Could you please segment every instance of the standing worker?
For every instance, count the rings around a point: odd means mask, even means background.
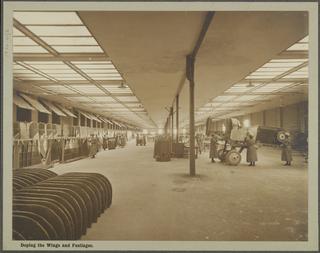
[[[250,162],[249,166],[255,166],[255,162],[257,161],[257,149],[253,135],[254,134],[248,133],[246,138],[245,141],[247,148],[247,162]]]
[[[91,133],[90,146],[90,151],[89,155],[91,158],[95,158],[96,153],[97,155],[98,149],[98,141],[96,137],[92,134]]]
[[[217,144],[218,144],[217,141],[218,141],[216,136],[214,135],[212,135],[210,142],[210,153],[209,157],[210,157],[212,162],[214,162],[216,161],[213,159],[218,157]]]
[[[291,144],[290,135],[287,131],[285,134],[285,138],[281,145],[282,149],[281,158],[282,161],[286,161],[286,164],[283,165],[287,166],[291,166],[292,158],[292,149]]]

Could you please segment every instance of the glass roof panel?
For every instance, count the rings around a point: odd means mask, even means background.
[[[92,79],[97,80],[112,80],[110,81],[118,80],[122,80],[122,79],[121,75],[120,77],[92,77]]]
[[[222,103],[218,103],[213,102],[209,103],[208,103],[204,106],[209,107],[213,107],[218,106]]]
[[[307,61],[309,59],[274,59],[270,61],[271,63],[274,62],[278,62],[282,63],[289,62],[298,62],[302,63]]]
[[[83,77],[79,75],[78,77],[55,77],[56,79],[61,80],[85,80],[85,78],[83,78]]]
[[[44,65],[32,64],[28,64],[31,66],[37,69],[45,71],[44,70],[50,69],[55,70],[60,70],[65,69],[69,70],[72,69],[68,66],[64,64],[58,65]]]
[[[138,99],[134,96],[120,96],[116,98],[118,99],[118,100],[126,102],[132,101],[133,102],[138,102]]]
[[[293,78],[302,79],[300,78],[307,79],[308,77],[308,73],[295,73],[297,72],[290,74],[283,77],[284,79],[289,78]]]
[[[104,92],[100,89],[97,87],[93,85],[68,85],[71,87],[83,93],[88,94],[104,94]]]
[[[80,102],[90,102],[93,100],[87,97],[80,96],[78,97],[66,97],[68,100]]]
[[[32,65],[46,65],[44,66],[49,65],[66,65],[61,61],[24,61],[24,63]]]
[[[309,42],[309,36],[307,36],[305,37],[298,42],[307,43]]]
[[[51,46],[56,46],[71,45],[75,46],[84,45],[98,45],[96,41],[93,37],[39,37],[43,40],[48,44]]]
[[[89,65],[77,64],[73,64],[75,65],[79,68],[83,70],[96,69],[115,69],[115,67],[111,64],[93,64]]]
[[[19,79],[24,80],[48,80],[48,79],[39,75],[38,77],[29,77],[25,76],[23,77],[17,76]]]
[[[83,71],[84,72],[88,74],[105,74],[114,73],[118,74],[118,72],[115,68],[111,69],[112,68],[106,69],[83,69],[81,68]]]
[[[19,46],[23,45],[28,46],[33,45],[33,46],[38,44],[36,43],[31,39],[27,37],[13,37],[13,46],[15,46],[19,45]]]
[[[99,47],[101,46],[53,46],[54,49],[60,53],[100,53],[104,51]]]
[[[232,99],[236,97],[237,96],[228,95],[224,95],[226,96],[219,96],[213,99],[213,101],[227,101]]]
[[[307,51],[308,49],[308,43],[297,43],[293,45],[287,49],[288,51],[295,50],[303,50]]]
[[[140,103],[126,103],[124,104],[128,107],[142,107],[144,106]]]
[[[112,97],[105,95],[107,96],[99,97],[90,97],[93,99],[98,102],[111,102],[115,101]]]
[[[103,60],[104,61],[72,61],[73,64],[78,65],[93,65],[91,64],[98,65],[109,65],[111,64],[112,66],[112,62],[111,61],[107,61]]]
[[[26,27],[38,36],[53,36],[57,37],[62,36],[91,36],[90,32],[88,30],[85,26],[26,26]]]
[[[46,25],[47,24],[71,24],[73,25],[82,24],[81,20],[75,12],[31,12],[33,11],[23,12],[15,11],[13,15],[15,19],[17,19],[20,23],[29,25],[42,24]]]
[[[40,70],[43,72],[47,74],[75,74],[78,73],[73,70],[74,69],[69,68],[71,69],[48,69]]]
[[[235,99],[235,101],[248,101],[259,98],[261,96],[259,95],[243,95],[245,96],[241,96]]]
[[[13,52],[16,53],[48,53],[48,51],[42,47],[40,46],[14,46],[13,48]]]
[[[13,28],[13,36],[26,36],[24,34],[17,29],[15,28]]]
[[[51,91],[63,94],[76,94],[76,92],[64,86],[60,85],[47,85],[45,86],[40,86],[41,88]]]
[[[262,66],[263,67],[276,68],[280,68],[287,67],[292,68],[297,66],[301,64],[301,62],[269,62]]]
[[[34,72],[28,69],[23,68],[21,69],[14,69],[13,72],[15,74],[34,74]]]
[[[76,73],[64,73],[60,74],[59,73],[55,74],[50,74],[52,77],[57,78],[63,79],[64,78],[77,78],[82,77],[82,76]]]

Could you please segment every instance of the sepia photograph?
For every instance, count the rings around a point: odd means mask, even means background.
[[[313,10],[318,15],[318,3],[277,6],[224,3],[225,7],[208,3],[204,6],[178,3],[172,5],[142,5],[80,2],[60,3],[8,3],[3,30],[6,42],[4,46],[3,109],[3,146],[3,177],[4,225],[7,229],[3,237],[4,246],[21,250],[69,250],[138,249],[197,249],[218,250],[214,243],[254,243],[246,249],[262,246],[266,249],[286,245],[292,250],[301,250],[318,247],[317,202],[318,176],[317,118],[318,114],[317,26]],[[135,246],[130,249],[129,242],[134,242]]]

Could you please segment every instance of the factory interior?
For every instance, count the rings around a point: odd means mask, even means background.
[[[220,11],[152,11],[14,11],[12,36],[13,56],[13,147],[13,240],[176,241],[308,241],[308,41],[308,12]]]

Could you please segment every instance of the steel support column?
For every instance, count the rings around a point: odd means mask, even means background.
[[[174,136],[174,117],[173,113],[174,115],[173,111],[173,107],[171,107],[170,110],[171,124],[171,139],[173,144]]]
[[[189,164],[190,176],[195,176],[196,173],[195,168],[195,131],[194,110],[194,63],[195,59],[192,55],[188,55],[187,58],[187,67],[186,74],[187,78],[189,81],[189,136],[190,134],[189,140],[190,144],[189,151]]]
[[[179,95],[177,95],[176,98],[176,143],[180,142],[179,141]]]

